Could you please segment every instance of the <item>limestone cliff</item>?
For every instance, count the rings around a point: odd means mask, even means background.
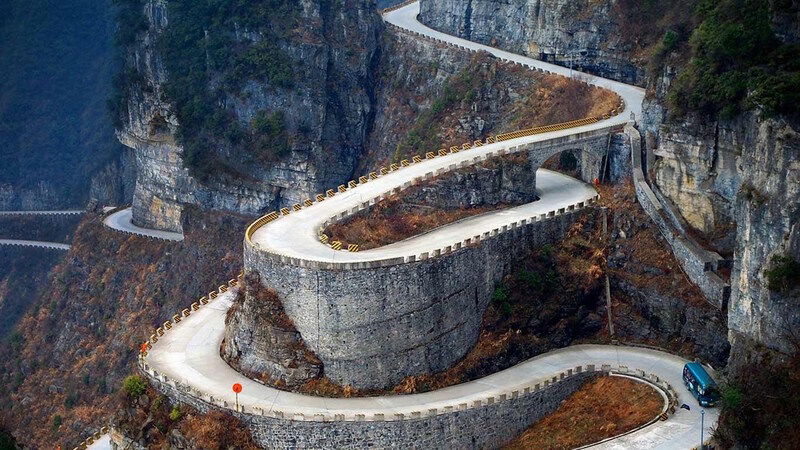
[[[796,288],[783,292],[770,288],[765,271],[775,268],[775,256],[788,256],[800,261],[800,137],[798,124],[783,120],[763,119],[750,115],[746,121],[747,139],[743,144],[739,165],[741,169],[742,187],[735,201],[736,232],[735,263],[732,276],[733,287],[729,310],[730,339],[735,349],[745,349],[754,345],[787,354],[797,351],[798,338],[797,331],[800,327],[800,291]]]
[[[730,361],[734,366],[749,358],[755,350],[769,349],[783,355],[796,351],[797,336],[795,331],[800,323],[798,290],[781,292],[769,288],[767,274],[773,267],[774,256],[788,256],[799,261],[797,224],[800,220],[800,186],[798,182],[800,159],[799,122],[790,114],[769,114],[760,107],[728,117],[695,112],[682,115],[670,110],[669,93],[683,67],[677,55],[672,54],[662,69],[650,79],[648,97],[641,126],[645,134],[651,180],[685,225],[686,232],[708,249],[716,251],[733,261],[730,275],[731,293],[727,308],[729,337],[732,347]],[[786,20],[783,11],[772,12],[772,28],[779,41],[790,44],[796,41],[796,20]]]
[[[207,63],[212,66],[213,52],[236,53],[241,65],[208,71],[206,83],[223,128],[217,132],[200,128],[200,138],[209,147],[199,162],[211,167],[202,177],[189,168],[185,143],[190,142],[190,132],[199,133],[180,123],[181,110],[177,109],[166,88],[173,75],[167,69],[176,55],[165,50],[176,33],[169,26],[197,26],[190,20],[193,6],[172,5],[163,0],[149,0],[142,5],[147,24],[128,48],[129,83],[118,135],[123,143],[136,150],[138,176],[134,198],[134,221],[141,226],[178,230],[184,203],[253,214],[298,202],[320,190],[351,178],[371,122],[372,65],[377,52],[381,20],[370,0],[352,0],[334,3],[308,0],[284,5],[294,17],[295,27],[279,35],[270,34],[270,25],[247,16],[224,16],[219,20],[226,24],[213,35],[206,28],[206,36],[218,37],[223,44],[207,43]],[[257,59],[278,55],[285,62],[281,82],[256,76],[252,72],[275,63]],[[261,146],[269,150],[281,146],[279,158],[262,159],[248,142],[265,138]],[[258,51],[269,46],[266,56]],[[237,73],[242,66],[251,72]]]
[[[672,16],[680,16],[678,9],[683,2],[677,2],[673,5],[646,5],[641,2],[621,0],[516,0],[422,0],[420,18],[427,25],[438,30],[479,42],[602,76],[638,85],[645,85],[646,49],[659,39],[666,28],[662,21],[680,22]],[[653,15],[655,19],[644,26],[642,15]],[[659,10],[663,17],[658,18],[653,10]]]

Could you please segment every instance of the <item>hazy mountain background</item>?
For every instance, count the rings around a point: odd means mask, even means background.
[[[113,42],[115,13],[112,0],[4,0],[4,13],[0,18],[0,148],[2,166],[0,173],[0,209],[27,209],[83,206],[88,198],[90,177],[111,160],[121,155],[122,147],[116,140],[107,104],[117,63]]]

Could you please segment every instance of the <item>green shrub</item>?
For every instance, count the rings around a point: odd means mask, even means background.
[[[518,277],[521,281],[525,283],[529,289],[536,290],[540,290],[543,286],[543,281],[541,275],[536,272],[532,272],[524,269],[519,272]]]
[[[492,297],[492,301],[499,303],[504,303],[508,302],[510,296],[508,288],[506,286],[500,285],[493,292]]]
[[[16,442],[10,432],[8,432],[2,427],[0,427],[0,450],[16,450],[18,447]]]
[[[59,415],[55,415],[53,418],[51,426],[51,431],[54,432],[58,430],[63,423],[63,417]]]
[[[144,14],[144,4],[142,0],[112,0],[117,12],[116,20],[117,26],[115,37],[116,45],[125,46],[131,44],[139,33],[147,30],[149,26],[147,19]]]
[[[72,392],[65,397],[64,406],[68,409],[70,409],[74,407],[78,402],[80,398],[80,396],[78,392]]]
[[[768,286],[770,290],[778,292],[787,292],[800,284],[800,263],[792,257],[788,255],[774,255],[771,261],[771,268],[764,271],[768,281]]]
[[[251,123],[251,127],[253,135],[254,154],[262,161],[273,161],[288,154],[290,149],[286,130],[285,117],[282,111],[270,113],[261,110],[254,118]]]
[[[172,409],[169,414],[169,417],[172,422],[177,421],[181,418],[182,414],[178,406],[176,404]]]
[[[441,95],[432,102],[430,109],[422,112],[404,139],[399,143],[395,153],[395,158],[399,160],[416,153],[423,153],[429,151],[436,151],[441,145],[438,128],[444,115],[447,111],[462,102],[472,103],[478,97],[478,86],[480,82],[470,70],[463,70],[449,79],[444,87]]]
[[[123,389],[129,397],[137,398],[145,392],[147,385],[145,381],[141,376],[137,375],[130,375],[123,380]]]
[[[742,403],[743,399],[743,395],[741,391],[738,387],[730,385],[732,386],[726,386],[722,391],[722,402],[724,408],[729,408],[734,409],[739,407]]]
[[[688,111],[697,111],[729,118],[746,109],[759,107],[768,115],[793,113],[800,111],[797,100],[800,81],[798,74],[800,62],[800,46],[795,44],[783,44],[776,37],[771,23],[772,11],[769,0],[702,0],[695,12],[700,24],[693,32],[689,41],[692,51],[692,58],[672,85],[668,97],[673,113],[680,115]],[[673,41],[665,37],[665,44]]]
[[[251,79],[266,81],[275,86],[283,88],[290,88],[293,84],[293,73],[290,59],[286,55],[274,42],[263,41],[253,45],[249,49],[235,57],[232,69],[228,76],[227,82],[231,88],[240,88],[244,81]]]

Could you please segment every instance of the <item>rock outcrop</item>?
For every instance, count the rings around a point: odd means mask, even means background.
[[[322,362],[306,347],[302,337],[284,311],[280,300],[274,292],[264,288],[259,276],[256,272],[248,272],[235,301],[226,318],[226,332],[221,353],[227,362],[241,372],[275,386],[293,389],[322,374]]]
[[[535,188],[535,171],[526,155],[513,155],[494,159],[483,164],[457,170],[411,189],[402,199],[405,204],[422,205],[439,209],[446,209],[468,208],[481,206],[514,205],[532,202],[538,198]]]
[[[143,8],[150,28],[138,35],[127,56],[128,66],[138,74],[129,92],[127,111],[117,135],[122,143],[136,150],[138,175],[134,199],[134,223],[141,226],[171,230],[180,229],[180,215],[184,204],[253,214],[299,202],[325,187],[336,185],[351,178],[372,119],[372,66],[378,51],[378,38],[382,25],[373,3],[365,0],[351,0],[332,4],[306,0],[293,5],[299,15],[299,27],[276,43],[291,61],[293,76],[292,89],[282,89],[263,82],[248,79],[240,92],[220,92],[222,109],[247,130],[260,112],[282,112],[287,132],[291,137],[289,155],[268,164],[258,164],[247,150],[214,142],[225,159],[225,167],[200,182],[186,167],[184,148],[177,136],[179,123],[174,106],[165,95],[165,84],[169,78],[158,44],[170,22],[167,1],[148,0]],[[260,41],[266,37],[248,30],[245,25],[234,24],[230,30],[238,44]]]

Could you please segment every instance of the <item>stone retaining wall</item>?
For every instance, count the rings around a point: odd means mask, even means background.
[[[536,421],[555,411],[564,399],[574,392],[586,381],[596,376],[597,372],[581,372],[529,394],[502,400],[497,399],[477,407],[440,414],[429,415],[422,418],[397,421],[334,421],[328,422],[289,420],[228,411],[248,426],[255,442],[260,446],[271,449],[320,448],[367,448],[442,449],[493,448],[514,438]],[[188,404],[202,412],[207,412],[215,407],[184,392],[177,386],[161,382],[150,377],[151,382],[156,384],[158,390],[173,400]]]
[[[730,296],[730,283],[723,280],[715,271],[727,264],[721,256],[715,253],[704,249],[673,223],[674,218],[670,217],[668,210],[659,199],[657,195],[647,182],[643,169],[641,143],[641,136],[631,122],[624,129],[630,140],[632,153],[633,181],[637,197],[642,207],[655,223],[670,246],[674,255],[691,281],[698,286],[708,301],[719,309],[724,309]]]
[[[296,265],[284,258],[265,252],[245,242],[245,269],[258,273],[279,296],[286,312],[310,349],[323,361],[325,375],[340,384],[363,388],[381,388],[393,385],[407,376],[438,372],[448,368],[467,353],[477,340],[482,318],[496,284],[513,269],[515,263],[533,249],[559,241],[578,216],[579,211],[562,209],[542,220],[505,227],[449,247],[447,252],[436,252],[423,258],[399,259],[398,264],[379,264],[346,270],[336,267]],[[260,325],[244,320],[246,328]]]
[[[140,362],[140,367],[153,386],[173,401],[186,404],[202,412],[218,409],[233,415],[247,425],[256,443],[266,448],[286,449],[293,448],[364,448],[368,447],[425,448],[495,448],[510,441],[536,421],[556,410],[562,401],[587,381],[595,377],[615,373],[626,374],[644,381],[658,389],[667,400],[662,417],[675,412],[677,396],[672,387],[657,376],[623,366],[578,366],[544,380],[531,381],[526,387],[471,402],[459,402],[443,408],[425,410],[422,404],[419,411],[406,416],[387,414],[340,416],[319,414],[312,416],[295,415],[290,417],[278,410],[234,411],[232,405],[201,393],[187,386],[168,379]]]

